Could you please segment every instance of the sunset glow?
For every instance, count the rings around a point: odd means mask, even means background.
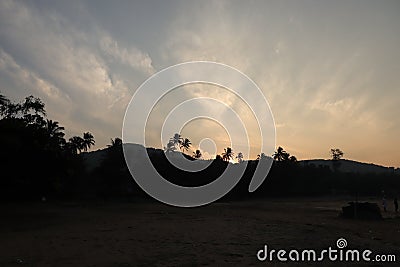
[[[65,126],[67,137],[80,134],[82,128],[90,130],[97,140],[94,149],[105,148],[110,142],[110,138],[120,137],[124,113],[131,98],[139,86],[152,75],[163,69],[178,63],[197,60],[213,61],[229,65],[245,73],[259,86],[269,103],[275,120],[277,144],[300,159],[329,158],[329,150],[336,146],[344,151],[344,158],[390,166],[400,167],[400,82],[399,78],[400,66],[400,5],[398,1],[169,1],[114,4],[110,2],[94,3],[83,1],[79,4],[0,1],[0,92],[15,101],[29,95],[34,95],[43,99],[50,118],[60,122]],[[248,155],[241,146],[233,147],[234,153],[243,152],[246,158],[257,158],[260,137],[250,109],[238,98],[224,89],[209,85],[192,85],[179,88],[162,98],[149,118],[148,145],[163,149],[167,142],[160,137],[160,129],[166,116],[176,105],[190,98],[210,96],[217,97],[239,112],[245,124],[253,146]],[[230,143],[229,137],[220,126],[203,118],[183,126],[181,134],[192,141],[193,147],[188,153],[192,154],[203,138],[212,138],[216,144],[216,152],[210,148],[203,149],[204,159],[221,153]],[[203,108],[223,115],[224,109],[203,104]]]

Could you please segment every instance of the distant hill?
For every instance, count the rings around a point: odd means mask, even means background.
[[[90,172],[99,167],[102,162],[105,158],[109,149],[108,146],[107,148],[99,149],[95,151],[88,152],[84,152],[80,154],[84,161],[86,171]],[[143,149],[143,146],[138,144],[124,144],[124,147],[139,152],[139,150]],[[147,148],[149,155],[151,155],[155,153],[160,153],[164,150],[152,148]]]
[[[105,149],[101,149],[94,151],[88,152],[84,152],[80,154],[84,161],[86,171],[90,172],[100,166],[106,155],[109,148],[103,148]]]
[[[400,169],[398,168],[396,169],[392,167],[386,167],[370,163],[364,163],[356,161],[344,159],[340,159],[340,165],[338,169],[340,172],[367,174],[365,173],[390,174],[395,173],[400,175]],[[81,155],[84,159],[87,171],[91,172],[100,165],[104,158],[107,152],[108,148],[105,148],[94,151],[81,153]],[[313,165],[317,167],[321,167],[326,166],[333,170],[333,160],[317,159],[311,159],[309,160],[300,160],[299,164],[303,166],[309,165]],[[127,146],[131,149],[143,149],[143,146],[136,144],[126,144],[123,146]],[[164,150],[152,148],[147,148],[147,150],[150,155],[156,153],[160,153]]]
[[[345,159],[341,159],[340,164],[338,168],[339,171],[349,173],[358,173],[363,174],[367,173],[386,174],[391,174],[395,173],[400,174],[400,169],[398,168],[396,169],[392,167],[386,167],[370,163],[364,163]],[[322,166],[326,166],[333,170],[333,160],[317,159],[313,159],[309,160],[303,160],[298,162],[304,166],[307,165],[313,165],[317,167]]]

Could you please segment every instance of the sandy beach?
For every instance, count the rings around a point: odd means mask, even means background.
[[[260,262],[255,254],[266,245],[272,249],[309,249],[322,250],[330,246],[335,247],[337,238],[346,238],[349,248],[364,250],[369,249],[375,253],[394,254],[400,260],[400,218],[390,211],[384,214],[385,219],[381,221],[358,221],[339,218],[338,214],[341,206],[346,204],[347,199],[272,199],[243,202],[216,203],[200,208],[175,208],[157,202],[145,203],[117,202],[59,202],[3,204],[0,237],[0,266],[186,266],[311,266],[356,266],[361,263],[319,262],[296,263],[292,262],[281,263],[277,260]],[[362,263],[363,266],[396,266],[396,263],[370,263]]]

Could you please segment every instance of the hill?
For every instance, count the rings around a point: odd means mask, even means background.
[[[350,173],[355,173],[364,174],[368,173],[383,174],[394,174],[392,173],[400,174],[400,168],[395,169],[394,167],[386,167],[370,163],[366,163],[350,160],[345,159],[341,159],[338,168],[339,172]],[[333,170],[333,160],[317,159],[313,159],[309,160],[303,160],[298,162],[304,166],[309,166],[313,165],[317,167],[324,167],[326,166]]]
[[[341,159],[340,164],[338,168],[339,171],[345,173],[354,173],[365,174],[369,173],[382,174],[391,174],[395,173],[400,175],[400,168],[395,169],[394,167],[387,167],[371,163],[366,163],[350,160],[345,159]],[[105,148],[94,151],[86,152],[81,154],[85,162],[86,170],[90,172],[99,166],[104,159],[107,152],[109,148]],[[312,159],[308,160],[300,160],[299,163],[302,166],[328,167],[333,171],[333,161],[324,159]],[[164,151],[160,149],[151,148],[147,148],[149,155],[159,154]],[[135,144],[125,144],[131,149],[143,149],[143,146]]]

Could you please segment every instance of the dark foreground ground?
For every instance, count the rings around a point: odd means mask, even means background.
[[[351,199],[330,199],[326,198],[310,199],[274,199],[244,202],[216,203],[200,208],[176,208],[158,203],[137,203],[123,202],[101,203],[84,203],[60,202],[1,204],[0,239],[0,266],[145,266],[347,266],[400,266],[400,218],[393,212],[386,212],[384,221],[357,221],[338,218],[339,209]],[[348,244],[347,248],[364,250],[369,248],[374,254],[395,254],[397,263],[372,262],[368,263],[334,262],[279,263],[278,260],[261,262],[257,260],[256,253],[266,244],[271,249],[313,249],[320,251],[329,247],[336,248],[336,240],[341,237],[346,239]],[[379,203],[377,199],[368,200]]]

